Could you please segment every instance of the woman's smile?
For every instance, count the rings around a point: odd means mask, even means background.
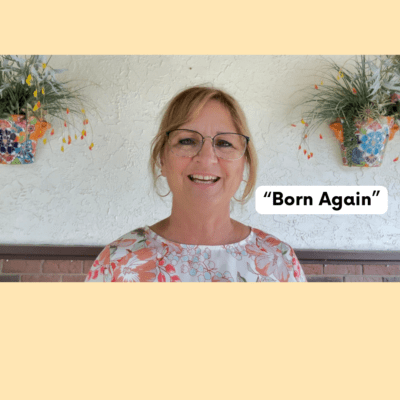
[[[196,189],[201,190],[205,190],[209,191],[218,186],[218,185],[221,180],[222,179],[218,176],[208,174],[204,174],[197,173],[188,175],[189,180],[191,185],[193,185]]]
[[[197,183],[202,183],[211,184],[217,182],[220,178],[217,176],[208,175],[200,174],[192,174],[188,176],[191,181]]]

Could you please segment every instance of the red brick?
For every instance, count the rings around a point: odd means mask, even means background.
[[[63,275],[62,280],[62,282],[84,282],[86,275]]]
[[[5,273],[41,273],[41,268],[42,260],[22,260],[15,259],[11,260],[4,260],[2,272]]]
[[[383,282],[400,282],[400,278],[399,276],[395,277],[397,276],[393,277],[383,277]],[[0,277],[1,279],[1,275]]]
[[[61,275],[50,275],[39,274],[35,275],[22,275],[21,278],[21,282],[60,282],[61,280]]]
[[[361,275],[362,273],[362,265],[344,265],[328,264],[324,266],[324,274],[335,275]]]
[[[353,275],[349,275],[344,277],[344,281],[347,282],[382,282],[382,277],[380,276],[367,276]]]
[[[323,273],[323,265],[321,264],[301,264],[302,267],[305,274],[308,275],[322,275]]]
[[[95,260],[95,259],[91,260],[87,260],[83,261],[83,273],[86,274],[88,273]]]
[[[65,273],[78,274],[82,273],[82,260],[45,260],[43,264],[43,273]]]
[[[19,282],[20,280],[20,276],[18,275],[10,275],[0,274],[0,282]]]
[[[400,275],[400,265],[387,265],[389,266],[383,265],[364,265],[364,274],[367,275]]]
[[[345,276],[345,282],[382,282],[382,277],[374,276]]]
[[[329,276],[331,277],[325,276],[307,276],[307,281],[310,282],[343,282],[343,277],[333,276],[335,277]]]

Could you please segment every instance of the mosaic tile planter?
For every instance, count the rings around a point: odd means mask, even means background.
[[[393,117],[382,116],[376,120],[369,119],[367,122],[356,123],[356,129],[355,134],[358,144],[349,155],[347,149],[343,143],[343,127],[341,122],[337,122],[333,123],[329,126],[334,133],[339,143],[342,156],[343,165],[348,167],[351,160],[353,167],[379,167],[382,163],[388,142],[394,138],[395,134],[400,128],[395,122]]]
[[[27,125],[26,117],[22,115],[12,115],[6,119],[0,119],[0,164],[28,164],[33,163],[36,150],[37,142],[51,126],[49,123],[43,120],[39,120],[32,116],[30,117]]]

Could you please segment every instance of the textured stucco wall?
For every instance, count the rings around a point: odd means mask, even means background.
[[[321,58],[316,56],[54,56],[50,65],[56,68],[69,68],[61,77],[96,83],[87,89],[87,94],[97,101],[99,115],[89,114],[95,146],[92,152],[79,140],[60,153],[60,139],[50,140],[50,145],[39,144],[35,164],[18,166],[0,165],[0,215],[1,219],[0,244],[69,244],[104,245],[130,230],[145,224],[149,225],[169,215],[170,199],[162,200],[152,192],[148,163],[150,142],[157,129],[161,111],[168,100],[180,90],[193,84],[210,83],[225,89],[238,99],[246,113],[260,159],[258,185],[383,185],[389,190],[389,211],[383,215],[334,216],[330,215],[283,215],[269,216],[256,214],[253,200],[243,207],[235,205],[232,216],[244,223],[264,230],[277,236],[297,248],[400,250],[399,207],[400,203],[399,174],[400,165],[391,161],[400,153],[400,138],[396,137],[389,145],[383,166],[379,168],[366,169],[342,167],[337,143],[327,127],[320,130],[325,140],[320,140],[317,134],[309,139],[309,146],[315,157],[308,161],[298,150],[300,133],[287,127],[297,115],[292,113],[293,105],[302,97],[298,90],[308,84],[318,83],[315,75],[321,66]],[[348,56],[334,56],[335,61],[344,62]]]

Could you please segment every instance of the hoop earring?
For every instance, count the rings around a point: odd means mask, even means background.
[[[156,187],[156,191],[157,193],[160,197],[164,197],[168,196],[171,192],[170,189],[166,195],[162,195],[157,192],[157,187]],[[157,181],[162,175],[161,173],[160,175],[158,175],[156,179],[155,186],[156,186]]]
[[[233,199],[238,202],[239,202],[240,204],[241,200],[236,199],[234,195],[233,198]],[[248,181],[243,179],[241,182],[241,183],[244,182],[245,182],[247,185]]]

